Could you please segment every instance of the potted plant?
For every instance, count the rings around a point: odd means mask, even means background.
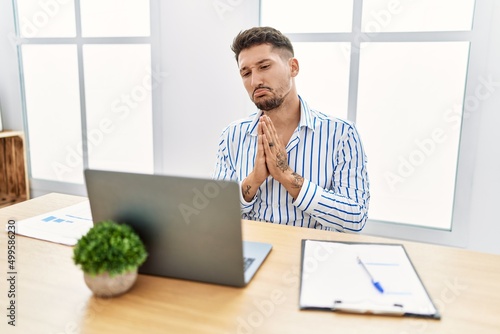
[[[110,220],[96,223],[83,237],[79,239],[73,251],[73,260],[76,265],[79,265],[84,273],[84,279],[87,285],[97,297],[110,297],[119,295],[129,290],[133,285],[137,278],[137,269],[146,259],[148,255],[146,251],[143,243],[139,237],[130,226],[123,224],[119,224]]]

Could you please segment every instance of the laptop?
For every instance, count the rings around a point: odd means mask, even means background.
[[[94,222],[112,219],[119,223],[130,225],[141,238],[149,255],[146,261],[139,269],[139,273],[241,287],[248,284],[272,249],[272,245],[266,243],[243,241],[242,236],[240,201],[240,188],[237,182],[163,175],[142,174],[88,169],[84,171],[88,197]]]

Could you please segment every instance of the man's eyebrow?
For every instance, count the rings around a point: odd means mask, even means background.
[[[261,60],[256,63],[257,66],[260,65],[265,62],[273,60],[269,58],[265,58]],[[242,72],[248,69],[248,68],[249,67],[245,66],[241,68],[240,67],[240,72]]]

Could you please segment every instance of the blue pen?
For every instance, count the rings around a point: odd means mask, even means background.
[[[362,266],[364,270],[370,278],[371,281],[375,288],[381,293],[385,292],[380,283],[381,282],[376,281],[366,266],[360,258],[358,255],[357,260],[358,258],[358,263]]]

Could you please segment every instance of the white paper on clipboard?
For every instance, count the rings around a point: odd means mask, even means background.
[[[303,240],[302,246],[301,283],[299,304],[301,309],[307,309],[314,308],[364,313],[410,315],[437,318],[441,317],[428,294],[402,244],[351,243],[311,240]],[[362,259],[369,271],[383,287],[383,293],[376,289],[372,283],[371,278],[363,268],[358,261],[358,257]]]

